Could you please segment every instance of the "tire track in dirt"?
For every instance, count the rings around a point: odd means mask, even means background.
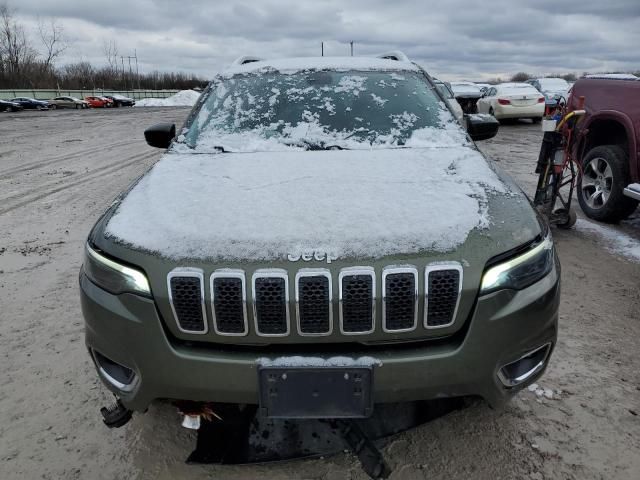
[[[17,199],[28,197],[24,200],[4,208],[0,209],[0,215],[4,214],[16,209],[47,197],[54,194],[86,183],[116,172],[124,168],[150,158],[151,158],[159,153],[154,151],[143,154],[135,155],[116,163],[105,166],[87,173],[76,176],[73,182],[65,183],[61,185],[57,182],[47,186],[60,185],[44,192],[32,192],[36,195],[26,195],[20,194],[0,200],[3,203],[12,198]]]
[[[98,151],[95,146],[93,147],[49,158],[46,160],[37,161],[26,163],[16,167],[13,167],[0,171],[0,176],[7,178],[18,173],[43,167],[61,161],[75,159],[83,155]],[[115,148],[129,145],[140,142],[134,140],[118,142],[109,145],[109,148]]]

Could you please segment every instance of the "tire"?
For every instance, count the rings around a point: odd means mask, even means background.
[[[639,202],[623,195],[623,190],[630,183],[629,164],[628,156],[622,148],[616,145],[605,145],[592,148],[583,159],[582,170],[577,183],[577,192],[578,200],[583,211],[589,218],[608,223],[616,223],[626,218],[634,212]]]
[[[76,109],[79,109],[80,107],[79,103],[78,105],[77,103],[75,106]]]
[[[57,105],[55,104],[51,104],[49,108],[52,110],[56,110],[57,109]]]
[[[543,117],[534,117],[533,116],[532,121],[533,124],[537,124],[541,122],[542,118]]]

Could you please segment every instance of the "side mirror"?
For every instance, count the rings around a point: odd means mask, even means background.
[[[479,141],[489,139],[495,137],[499,129],[499,123],[497,119],[491,115],[485,114],[470,114],[465,116],[467,124],[467,131],[473,141]]]
[[[145,139],[149,146],[165,149],[169,147],[176,134],[176,128],[175,124],[165,123],[164,123],[151,126],[144,131]]]

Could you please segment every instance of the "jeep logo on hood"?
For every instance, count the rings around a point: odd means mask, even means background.
[[[287,259],[292,262],[302,261],[307,262],[314,260],[320,262],[325,260],[329,265],[333,261],[338,259],[338,257],[326,252],[316,251],[310,252],[305,252],[293,254],[288,254]]]

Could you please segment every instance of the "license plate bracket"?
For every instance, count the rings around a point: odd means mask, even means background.
[[[293,368],[268,366],[258,368],[260,407],[262,415],[271,418],[367,418],[373,413],[373,407],[371,391],[373,372],[372,367],[299,367]]]

